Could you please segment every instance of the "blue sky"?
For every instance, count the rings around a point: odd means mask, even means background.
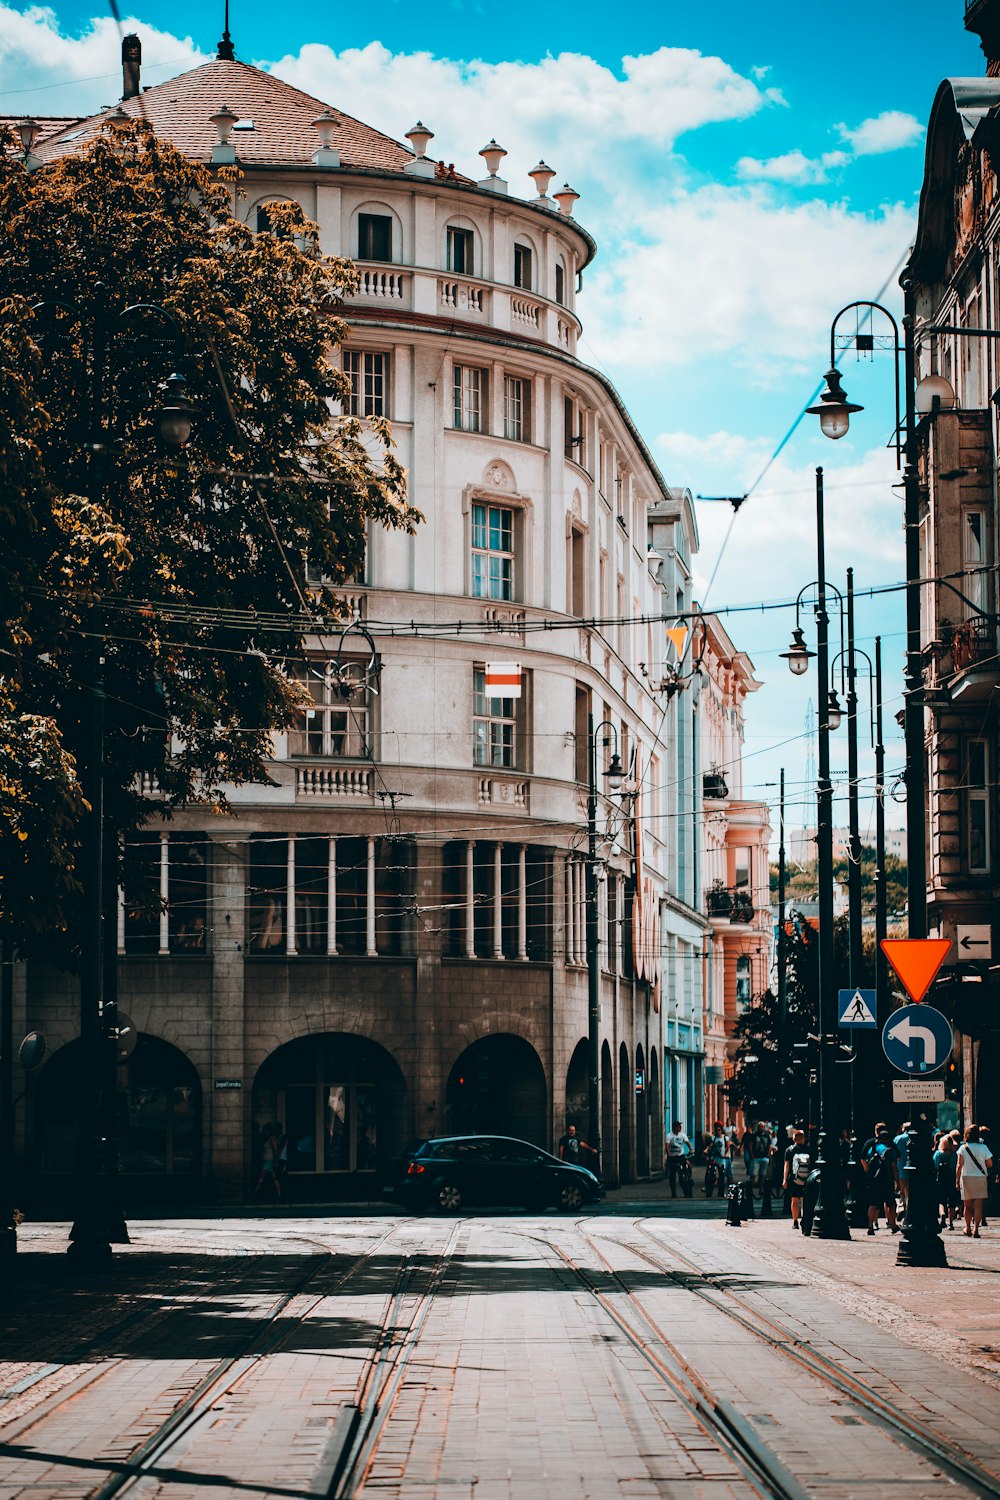
[[[610,9],[589,0],[543,5],[512,27],[492,4],[390,1],[379,7],[274,6],[233,0],[230,25],[238,54],[398,137],[420,116],[438,133],[431,149],[470,173],[479,170],[478,149],[492,133],[510,150],[504,166],[513,193],[534,194],[526,172],[542,156],[582,193],[576,215],[598,240],[600,254],[584,285],[582,358],[605,369],[618,386],[669,482],[703,494],[742,494],[761,474],[826,369],[830,317],[845,303],[879,293],[898,311],[894,276],[912,237],[923,164],[924,129],[940,78],[983,74],[979,42],[963,30],[963,0],[847,0],[839,6],[660,3]],[[828,567],[835,581],[853,564],[859,592],[903,578],[900,502],[887,441],[892,425],[892,360],[884,354],[873,364],[842,363],[846,389],[867,408],[837,445],[820,438],[807,417],[730,525],[729,507],[700,505],[699,590],[710,607],[792,598],[815,574],[813,469],[826,466]],[[55,11],[0,2],[0,113],[82,111],[115,101],[120,90],[118,30],[95,0],[70,0]],[[770,798],[782,764],[794,799],[807,796],[804,718],[813,683],[792,680],[780,660],[794,619],[781,611],[732,616],[726,628],[753,659],[764,685],[749,705],[745,793]],[[143,81],[159,82],[215,52],[224,10],[180,0],[133,0],[122,21],[143,36]],[[868,649],[877,630],[884,636],[886,723],[901,704],[902,594],[858,602],[858,638]],[[901,746],[892,739],[887,762],[901,765]],[[834,749],[835,769],[847,759],[842,743]]]

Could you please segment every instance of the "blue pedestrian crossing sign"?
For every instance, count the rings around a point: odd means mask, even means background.
[[[876,1015],[877,1003],[877,992],[873,989],[842,989],[838,991],[839,1003],[838,1007],[839,1025],[843,1027],[875,1029],[877,1025]]]
[[[924,1074],[936,1071],[946,1064],[951,1054],[954,1042],[953,1030],[948,1019],[934,1007],[922,1003],[903,1006],[891,1015],[883,1027],[882,1040],[884,1053],[891,1064],[905,1074]]]

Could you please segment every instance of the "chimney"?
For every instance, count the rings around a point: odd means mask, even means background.
[[[126,100],[139,96],[140,88],[141,43],[137,34],[129,34],[124,37],[122,43],[123,88],[122,100]]]
[[[986,77],[1000,77],[1000,3],[996,0],[966,0],[965,15],[965,26],[967,30],[979,36],[986,63]]]

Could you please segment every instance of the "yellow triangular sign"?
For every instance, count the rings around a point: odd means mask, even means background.
[[[681,625],[674,627],[665,627],[665,634],[674,646],[679,661],[683,656],[688,632],[687,626]]]

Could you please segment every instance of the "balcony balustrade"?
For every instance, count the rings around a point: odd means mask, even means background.
[[[296,767],[296,801],[372,799],[373,773],[369,766],[324,764]]]
[[[450,276],[438,278],[438,301],[440,310],[448,315],[472,319],[479,321],[487,318],[490,310],[489,287],[467,279]]]
[[[412,275],[410,271],[378,264],[369,266],[359,262],[357,267],[359,274],[359,286],[354,298],[358,300],[392,303],[402,307],[409,303],[409,289]]]

